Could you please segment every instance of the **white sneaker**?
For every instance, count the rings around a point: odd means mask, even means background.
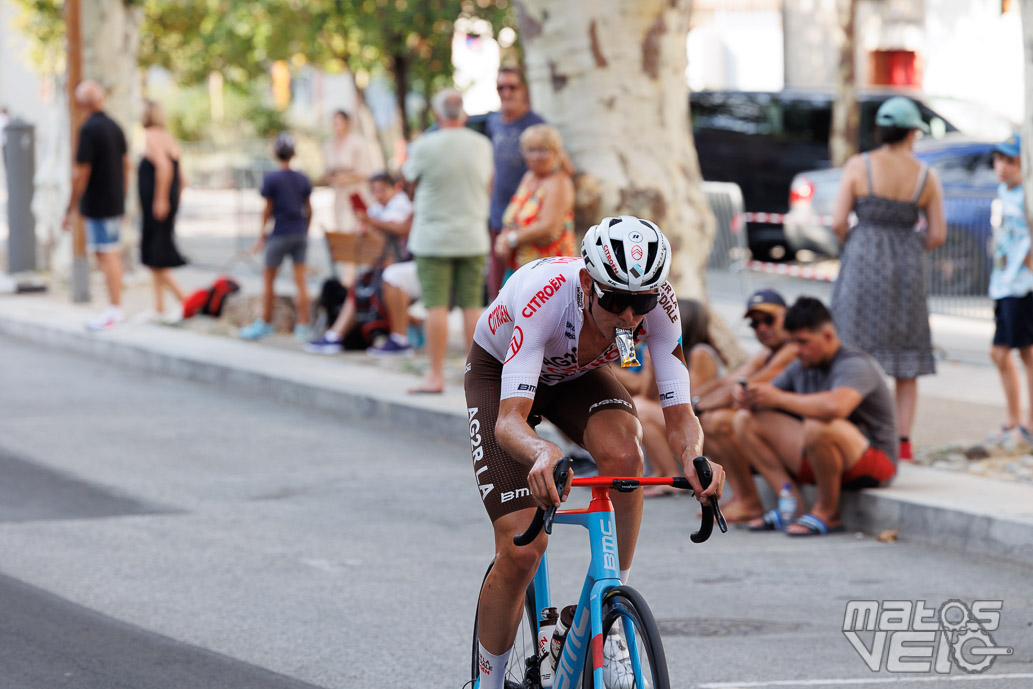
[[[134,315],[128,320],[134,324],[153,324],[159,322],[161,314],[152,309],[146,309],[144,311]]]
[[[605,689],[633,689],[635,682],[634,672],[625,639],[620,634],[620,626],[624,623],[619,619],[610,630],[604,643],[604,665],[603,669]]]
[[[174,325],[179,323],[184,320],[182,307],[177,305],[173,307],[169,307],[163,312],[159,314],[161,322],[167,325]]]
[[[121,308],[113,306],[109,306],[105,311],[95,318],[86,323],[87,330],[93,331],[108,330],[120,326],[124,321],[124,314]]]

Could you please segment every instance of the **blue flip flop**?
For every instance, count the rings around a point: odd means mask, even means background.
[[[793,522],[794,525],[799,525],[808,529],[804,532],[794,532],[786,531],[786,535],[792,537],[805,537],[841,533],[845,531],[844,526],[840,525],[832,527],[827,526],[822,520],[810,513],[806,513]]]
[[[762,524],[754,525],[747,524],[747,530],[755,532],[768,531],[784,530],[785,526],[780,513],[776,509],[772,509],[762,515]]]

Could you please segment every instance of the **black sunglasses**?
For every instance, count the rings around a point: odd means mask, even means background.
[[[760,327],[761,324],[771,327],[775,322],[776,318],[772,315],[766,315],[762,317],[749,319],[749,327],[755,330]]]
[[[659,294],[655,293],[638,293],[620,292],[600,289],[598,283],[592,282],[600,306],[605,310],[616,315],[622,314],[629,306],[636,315],[645,315],[657,306]]]

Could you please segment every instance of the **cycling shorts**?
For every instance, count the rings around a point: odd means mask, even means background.
[[[470,350],[464,380],[474,473],[485,508],[492,522],[505,515],[519,510],[536,507],[526,480],[531,466],[518,463],[498,445],[494,432],[500,406],[502,363],[475,342]],[[589,418],[600,411],[614,409],[637,415],[631,396],[607,366],[589,371],[580,377],[553,385],[537,384],[530,417],[542,416],[558,427],[566,436],[579,445],[584,446],[584,435]]]

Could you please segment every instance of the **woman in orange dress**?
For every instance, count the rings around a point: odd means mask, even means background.
[[[502,217],[503,228],[497,238],[495,249],[497,254],[507,258],[508,268],[505,279],[523,264],[545,257],[578,255],[574,233],[574,187],[572,179],[562,167],[563,153],[562,142],[556,129],[550,125],[538,124],[530,127],[523,132],[520,138],[521,147],[528,169],[511,199]]]

